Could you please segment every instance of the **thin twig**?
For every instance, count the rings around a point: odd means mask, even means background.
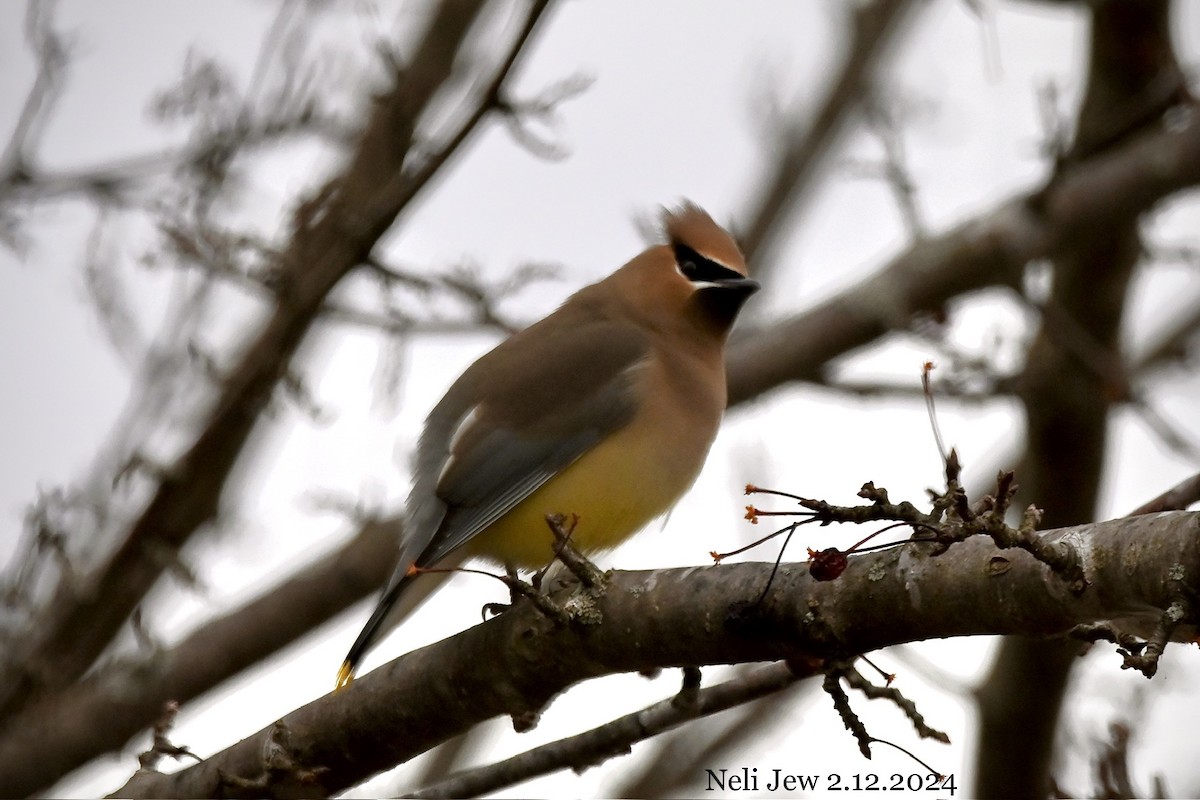
[[[916,4],[909,0],[882,0],[847,9],[848,44],[837,76],[830,84],[811,120],[801,131],[798,125],[785,126],[769,149],[781,152],[765,187],[746,217],[748,222],[740,243],[749,260],[755,263],[759,279],[770,280],[770,271],[778,268],[772,253],[779,238],[792,230],[794,216],[790,213],[806,195],[818,173],[817,167],[833,149],[864,92],[869,87],[877,66],[897,33],[906,14]]]
[[[670,698],[587,731],[531,750],[500,762],[460,773],[405,796],[415,798],[434,798],[478,796],[568,767],[579,771],[597,765],[610,758],[628,753],[632,745],[692,720],[708,716],[777,692],[810,675],[779,662],[716,686],[699,689],[688,703],[679,703],[676,698]]]
[[[34,81],[27,94],[8,143],[0,157],[0,187],[28,179],[32,156],[30,150],[33,137],[38,126],[43,125],[59,95],[68,60],[67,47],[62,37],[52,26],[54,0],[28,0],[25,23],[26,39],[34,54],[37,64],[37,71]]]

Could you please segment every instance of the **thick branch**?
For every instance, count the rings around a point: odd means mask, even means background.
[[[97,755],[119,747],[159,716],[166,701],[184,704],[291,643],[357,601],[379,590],[392,570],[397,551],[397,520],[366,523],[358,535],[334,555],[323,557],[272,590],[224,616],[209,621],[171,649],[136,660],[108,665],[84,680],[24,707],[6,723],[0,735],[0,785],[6,788],[5,794],[22,795],[38,792]]]
[[[988,539],[976,537],[932,558],[929,544],[914,544],[856,557],[837,581],[816,582],[802,563],[781,567],[763,603],[754,605],[773,569],[769,564],[744,564],[613,574],[604,594],[591,598],[600,621],[559,627],[525,603],[496,619],[402,657],[365,676],[343,692],[324,696],[202,763],[168,776],[142,771],[117,792],[123,796],[315,796],[340,791],[432,747],[493,716],[533,714],[572,683],[607,674],[670,666],[847,656],[918,639],[987,634],[1061,635],[1077,625],[1124,616],[1122,624],[1152,630],[1161,616],[1152,612],[1184,599],[1194,605],[1200,590],[1200,513],[1175,511],[1047,532],[1046,539],[1068,541],[1081,552],[1090,588],[1077,596],[1037,561],[1021,551],[1004,551],[1004,569],[996,569],[997,551]],[[578,588],[570,585],[555,594],[560,601]],[[1200,620],[1192,611],[1185,622],[1192,627]]]

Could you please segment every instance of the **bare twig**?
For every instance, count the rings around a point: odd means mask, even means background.
[[[765,697],[739,708],[735,720],[722,726],[705,726],[701,731],[694,726],[678,729],[673,736],[660,743],[660,748],[630,773],[626,773],[612,791],[614,797],[667,797],[688,794],[688,787],[695,787],[695,778],[714,764],[726,763],[744,751],[745,743],[761,736],[768,736],[773,725],[790,725],[798,705],[810,694],[807,690],[816,688],[812,681],[793,685],[790,689]],[[752,669],[749,664],[740,669]]]
[[[665,700],[582,733],[528,751],[503,761],[463,772],[406,795],[415,798],[442,798],[478,796],[568,767],[578,772],[616,756],[627,754],[633,745],[690,721],[717,713],[775,693],[808,676],[780,662],[718,685],[699,689],[687,703],[679,703],[677,697]]]
[[[101,208],[89,235],[84,256],[84,278],[90,301],[114,352],[126,365],[132,366],[143,356],[147,345],[144,334],[140,329],[119,270],[120,266],[109,252],[104,239],[104,234],[110,222],[108,210]]]
[[[1133,669],[1139,671],[1147,678],[1151,678],[1155,675],[1163,653],[1175,629],[1185,620],[1189,618],[1190,605],[1182,599],[1182,589],[1180,597],[1163,611],[1154,629],[1139,652],[1128,652],[1118,649],[1124,659],[1122,669]],[[1183,572],[1176,568],[1175,572]],[[1181,582],[1176,578],[1174,582]]]
[[[928,725],[923,716],[917,709],[915,703],[904,696],[897,688],[890,686],[877,686],[869,682],[852,666],[841,672],[848,686],[861,692],[869,699],[885,699],[896,705],[911,722],[919,736],[936,740],[949,745],[950,739],[947,734]]]
[[[804,380],[820,374],[823,364],[836,355],[861,347],[890,331],[908,329],[913,314],[938,309],[953,296],[990,286],[1019,285],[1021,272],[1027,263],[1058,252],[1082,232],[1140,213],[1168,195],[1200,181],[1200,107],[1189,105],[1180,126],[1148,130],[1065,171],[1048,189],[1008,202],[992,212],[946,233],[917,242],[861,283],[805,312],[760,331],[746,330],[730,344],[729,373],[731,403],[746,400],[787,381]],[[1038,197],[1037,210],[1030,208],[1034,196]]]
[[[294,352],[333,286],[362,259],[403,208],[426,184],[489,111],[504,80],[549,3],[535,3],[493,80],[487,102],[481,103],[439,153],[410,175],[401,170],[406,141],[411,141],[417,118],[454,69],[455,57],[480,5],[470,0],[444,0],[412,62],[413,66],[397,76],[390,92],[379,100],[349,167],[298,211],[296,233],[284,258],[287,298],[244,351],[243,361],[230,371],[205,428],[171,471],[173,479],[161,484],[101,573],[92,577],[93,591],[82,597],[62,582],[37,627],[38,635],[24,661],[39,668],[4,682],[0,705],[7,710],[32,698],[36,689],[60,688],[84,673],[162,572],[162,563],[146,555],[160,546],[178,548],[213,515],[225,481]]]
[[[36,140],[59,95],[68,62],[69,47],[65,39],[53,26],[54,0],[28,0],[25,21],[26,40],[34,54],[37,65],[37,72],[3,153],[0,153],[0,199],[4,186],[28,181],[34,158],[32,150],[37,144]]]
[[[286,40],[296,20],[303,12],[303,3],[299,0],[284,0],[280,4],[275,16],[259,48],[247,87],[244,103],[247,109],[253,107],[266,82],[266,77],[278,51],[286,46]]]
[[[279,116],[258,120],[250,128],[241,122],[211,132],[201,139],[178,148],[164,148],[159,151],[115,159],[109,162],[78,169],[54,171],[40,168],[19,181],[0,181],[0,201],[33,203],[79,194],[96,196],[109,200],[120,200],[122,194],[136,190],[152,180],[169,174],[182,165],[194,167],[208,163],[216,152],[227,152],[236,145],[240,152],[303,134],[315,134],[344,143],[352,134],[336,119],[319,117],[312,109],[301,109],[282,111]]]
[[[882,159],[877,163],[851,162],[856,171],[868,177],[881,179],[892,193],[908,233],[914,240],[926,236],[926,228],[917,204],[917,186],[908,167],[908,160],[905,152],[902,126],[905,120],[904,110],[898,107],[899,101],[891,97],[885,98],[878,92],[870,92],[868,101],[864,105],[864,114],[868,130],[875,136],[883,151]]]
[[[779,238],[790,230],[794,220],[791,213],[804,198],[812,186],[820,165],[844,131],[857,103],[871,83],[877,66],[902,27],[902,21],[914,4],[909,0],[880,0],[853,8],[847,15],[848,42],[837,76],[829,85],[811,122],[801,131],[794,126],[778,131],[778,142],[775,146],[781,153],[762,192],[746,215],[746,229],[739,239],[748,260],[755,264],[756,275],[767,282],[777,267],[774,254]]]
[[[837,670],[831,670],[825,674],[823,685],[824,690],[832,699],[834,706],[842,720],[844,725],[854,736],[858,744],[860,753],[867,759],[871,759],[870,745],[873,739],[861,721],[850,706],[849,699],[839,682],[840,674]]]
[[[549,134],[554,135],[559,122],[559,107],[565,102],[581,94],[590,87],[595,79],[582,74],[575,74],[548,87],[539,95],[527,100],[508,100],[503,103],[504,118],[514,139],[533,154],[541,158],[554,161],[561,160],[570,154],[568,148],[562,143],[540,133],[534,128],[535,124],[547,130]]]
[[[1195,348],[1200,337],[1200,304],[1194,296],[1187,305],[1165,322],[1164,327],[1148,337],[1149,343],[1146,347],[1133,361],[1132,371],[1141,376],[1168,366],[1185,363],[1189,353]]]
[[[153,727],[151,748],[139,754],[138,761],[141,769],[153,769],[159,761],[164,756],[179,760],[188,757],[199,763],[202,759],[185,746],[176,746],[169,740],[168,736],[179,710],[179,703],[171,701],[164,704],[163,714]]]

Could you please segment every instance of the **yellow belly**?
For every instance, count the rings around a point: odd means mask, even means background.
[[[663,437],[677,425],[632,424],[583,455],[472,540],[468,546],[470,554],[517,567],[538,568],[553,559],[554,538],[544,518],[549,514],[578,515],[579,519],[571,540],[584,553],[613,549],[656,517],[663,515],[692,484],[699,472],[715,431],[697,436],[695,430]]]

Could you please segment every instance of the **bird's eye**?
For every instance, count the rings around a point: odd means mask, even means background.
[[[691,248],[684,244],[677,242],[673,244],[676,263],[680,271],[689,281],[706,283],[727,280],[743,280],[743,275],[710,259],[706,258]]]

